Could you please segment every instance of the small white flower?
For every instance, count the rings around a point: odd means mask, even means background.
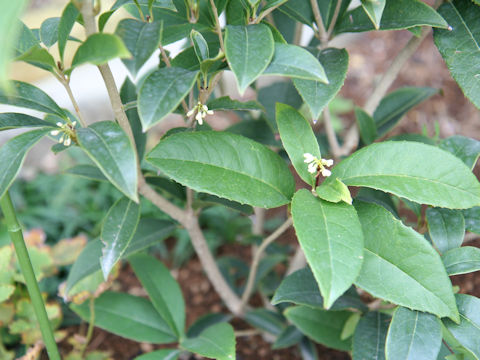
[[[65,147],[66,145],[67,147],[71,145],[71,139],[70,137],[66,137],[66,138],[63,143]]]
[[[308,172],[313,173],[311,174],[315,174],[317,172],[318,164],[317,166],[316,162],[311,162],[313,163],[308,164]]]
[[[56,124],[57,126],[62,128],[64,125],[62,122],[57,122]]]
[[[193,108],[187,112],[187,117],[189,117],[193,115],[196,110],[196,107]]]
[[[303,155],[305,159],[304,162],[306,163],[310,163],[314,161],[315,161],[316,158],[311,154],[309,153],[304,153]]]
[[[303,155],[305,159],[304,162],[308,164],[307,168],[309,173],[313,174],[317,174],[318,170],[325,177],[327,177],[331,175],[331,171],[325,168],[326,166],[329,167],[333,165],[333,160],[331,159],[319,159],[317,158],[313,155],[309,153],[304,153]]]
[[[198,102],[196,106],[189,111],[188,110],[187,116],[189,117],[193,115],[196,112],[195,118],[197,122],[201,125],[203,124],[203,121],[207,115],[212,115],[214,114],[213,110],[209,110],[208,107],[200,102]]]
[[[49,133],[53,136],[57,136],[60,132],[59,130],[54,130]]]
[[[322,164],[325,166],[330,167],[332,166],[334,162],[333,159],[321,159]]]
[[[204,124],[203,123],[203,117],[201,112],[197,112],[196,116],[195,117],[195,118],[200,125]]]
[[[53,130],[49,133],[53,136],[57,136],[61,134],[61,135],[58,139],[58,143],[63,143],[64,146],[70,146],[72,142],[72,137],[75,137],[75,127],[77,123],[78,122],[74,121],[71,123],[67,123],[57,122],[56,125],[60,128],[56,130]]]
[[[324,177],[329,177],[331,175],[331,171],[327,169],[323,168],[322,170],[321,168],[321,172]]]

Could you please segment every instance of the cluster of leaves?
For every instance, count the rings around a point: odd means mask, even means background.
[[[286,257],[279,250],[263,260],[253,287],[271,298],[276,310],[255,309],[237,313],[253,326],[276,337],[274,348],[298,346],[303,358],[317,358],[314,342],[352,353],[354,359],[444,359],[479,359],[480,299],[455,293],[448,276],[480,270],[480,250],[462,245],[465,230],[480,233],[480,184],[472,172],[480,152],[479,141],[457,136],[440,141],[420,136],[403,136],[380,142],[410,109],[436,93],[437,89],[404,87],[386,95],[371,115],[362,108],[354,109],[361,139],[357,151],[326,172],[321,157],[329,151],[303,114],[315,122],[344,85],[349,59],[346,49],[325,48],[330,37],[347,32],[408,29],[418,36],[420,26],[434,27],[435,42],[453,76],[469,99],[478,107],[480,90],[479,68],[480,6],[468,0],[456,0],[443,4],[437,11],[419,0],[366,0],[351,10],[349,0],[273,0],[264,2],[251,0],[119,0],[98,18],[99,31],[81,42],[69,35],[75,22],[88,23],[77,7],[82,1],[69,2],[60,18],[47,19],[39,29],[29,29],[22,23],[15,58],[51,72],[68,89],[71,73],[84,62],[102,66],[114,58],[121,58],[134,80],[126,79],[119,93],[130,125],[105,120],[86,126],[80,116],[61,108],[45,92],[27,83],[13,80],[11,92],[0,93],[0,102],[45,113],[44,118],[18,113],[0,113],[0,130],[28,127],[37,129],[19,135],[0,148],[0,197],[4,195],[16,177],[27,152],[46,135],[61,141],[51,149],[56,152],[79,146],[93,163],[74,167],[67,172],[110,184],[123,193],[104,217],[99,238],[88,243],[70,271],[64,292],[78,316],[122,337],[158,344],[177,343],[177,347],[144,355],[138,359],[177,359],[182,350],[221,360],[235,359],[235,332],[229,323],[230,315],[214,314],[201,318],[185,332],[185,305],[179,286],[163,263],[142,251],[176,231],[180,245],[188,235],[163,214],[150,218],[142,216],[145,204],[138,199],[143,178],[170,202],[207,217],[217,203],[251,215],[252,207],[273,208],[288,205],[299,242],[309,266],[286,277],[280,282],[271,270]],[[122,258],[128,260],[150,299],[114,292],[96,292]],[[232,70],[240,93],[256,90],[258,76],[282,76],[290,79],[258,90],[257,101],[242,102],[214,94],[215,86],[223,70]],[[169,130],[152,150],[146,148],[146,132],[174,112],[184,115],[189,127]],[[202,123],[211,111],[236,111],[243,120],[220,133]],[[399,201],[408,206],[429,229],[425,235],[404,224],[397,211]],[[242,268],[236,262],[219,260],[217,265],[238,296],[245,290],[229,272],[229,267]],[[298,23],[311,27],[317,36],[306,46],[299,46],[295,35]],[[122,7],[133,17],[119,21],[114,35],[102,31],[112,15]],[[138,79],[136,75],[159,46],[162,54],[160,65]],[[171,60],[162,47],[186,38],[186,47]],[[293,174],[284,158],[279,155],[281,149],[308,188],[297,190]],[[376,308],[366,307],[358,293],[366,292],[382,301]],[[64,61],[67,43],[80,42],[70,65]],[[224,12],[227,25],[223,32],[217,16]],[[93,306],[81,301],[84,293],[94,297]],[[58,62],[48,50],[58,44]],[[361,188],[353,200],[348,185]],[[304,164],[307,153],[318,168]],[[225,236],[232,236],[227,226],[222,227]],[[330,176],[320,183],[321,174]]]

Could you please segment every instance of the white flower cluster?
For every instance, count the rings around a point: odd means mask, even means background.
[[[195,118],[200,125],[202,125],[204,120],[207,115],[212,115],[214,114],[213,110],[209,110],[208,107],[200,102],[198,102],[196,106],[190,110],[187,114],[188,117],[192,116],[196,111],[197,113],[195,117]]]
[[[58,139],[59,143],[63,143],[64,146],[70,146],[71,144],[72,136],[74,133],[74,129],[76,125],[76,121],[74,121],[70,124],[66,123],[58,122],[55,124],[61,129],[51,131],[50,133],[52,136],[56,136],[62,133],[61,137]]]
[[[333,165],[334,161],[331,159],[319,159],[309,153],[304,153],[303,155],[305,159],[304,162],[308,164],[308,172],[315,174],[319,171],[320,171],[323,176],[327,177],[331,175],[331,171],[325,168],[326,167],[330,167]]]

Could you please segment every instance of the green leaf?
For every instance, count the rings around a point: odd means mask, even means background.
[[[133,76],[136,76],[142,66],[150,57],[157,48],[160,42],[162,23],[161,21],[145,22],[134,19],[124,19],[119,22],[115,31],[115,34],[119,36],[133,57],[132,59],[122,59],[122,61]]]
[[[88,127],[77,130],[77,136],[79,144],[82,148],[109,180],[115,186],[128,197],[138,203],[137,186],[137,173],[135,152],[132,145],[127,136],[123,131],[118,124],[110,121],[102,121],[93,124]]]
[[[139,91],[139,114],[145,131],[160,121],[166,116],[177,108],[181,102],[188,93],[194,84],[199,72],[193,72],[180,68],[170,67],[172,68],[162,68],[154,72],[147,77],[143,83]]]
[[[180,354],[180,351],[175,349],[161,349],[163,350],[159,350],[148,353],[135,358],[135,360],[177,360]]]
[[[480,26],[478,19],[480,16],[480,7],[476,6],[469,0],[456,0],[456,1],[444,3],[438,10],[448,23],[452,29],[444,30],[435,30],[434,35],[435,43],[440,53],[445,61],[452,76],[460,86],[464,93],[477,108],[480,108],[480,67],[478,59],[480,55]]]
[[[260,23],[255,25],[241,26],[234,26],[230,25],[226,27],[225,38],[225,48],[226,58],[236,78],[239,91],[242,95],[249,85],[259,76],[264,72],[271,60],[274,54],[274,42],[272,34],[268,26]]]
[[[309,80],[295,79],[293,81],[296,88],[303,99],[308,106],[312,115],[312,118],[316,121],[320,116],[323,109],[336,95],[340,90],[344,83],[348,68],[349,56],[345,49],[339,49],[329,48],[318,52],[317,57],[324,69],[329,82],[328,85],[322,82]]]
[[[331,203],[317,198],[305,189],[301,189],[294,196],[292,202],[292,216],[297,237],[320,288],[324,301],[324,305],[326,309],[330,308],[336,299],[344,293],[352,284],[358,275],[362,264],[363,242],[362,229],[355,210],[352,206],[345,203]],[[344,227],[343,223],[349,223],[348,227]]]
[[[259,309],[249,310],[245,315],[244,320],[252,326],[269,333],[278,336],[283,331],[286,326],[285,320],[279,313],[275,312],[265,309]]]
[[[377,127],[373,118],[367,113],[362,109],[358,107],[355,107],[355,115],[357,124],[359,129],[360,135],[362,142],[366,145],[373,143],[378,136],[377,131]]]
[[[49,127],[53,125],[48,122],[32,116],[20,113],[0,113],[0,131],[18,128],[27,127]]]
[[[441,253],[454,248],[460,247],[463,241],[465,233],[465,221],[461,211],[438,208],[428,208],[426,212],[426,218],[430,236],[434,244]]]
[[[457,324],[448,319],[442,320],[448,330],[455,338],[464,347],[478,360],[480,357],[480,299],[473,296],[462,294],[457,294],[455,296],[460,314],[460,323]]]
[[[38,38],[35,35],[32,30],[27,27],[24,23],[20,21],[14,25],[20,27],[17,30],[18,34],[16,36],[16,41],[13,45],[15,51],[14,53],[17,57],[21,55],[26,52],[33,47],[40,47],[40,43]]]
[[[220,360],[236,360],[235,349],[235,337],[233,327],[227,323],[218,323],[204,330],[198,337],[192,338],[187,338],[179,344],[182,348],[199,355]]]
[[[96,65],[101,65],[106,63],[110,60],[117,58],[128,58],[132,56],[128,49],[123,42],[121,38],[116,35],[103,33],[97,33],[89,36],[80,46],[77,50],[72,61],[72,69],[84,63],[90,63]]]
[[[8,300],[15,290],[15,286],[7,284],[0,284],[0,304],[5,301]]]
[[[69,2],[63,11],[60,20],[58,27],[58,47],[61,61],[63,62],[64,55],[66,44],[73,26],[79,15],[79,11],[78,11],[73,3]]]
[[[299,328],[301,332],[302,332],[313,340],[328,347],[339,350],[349,351],[351,348],[351,340],[341,340],[340,336],[346,322],[352,313],[348,311],[329,311],[302,306],[296,306],[294,307],[290,307],[285,311],[285,315],[289,321]]]
[[[392,129],[409,110],[438,92],[437,89],[425,87],[426,88],[414,87],[406,87],[393,91],[383,98],[374,113],[373,117],[377,128],[378,136],[382,136]]]
[[[277,349],[281,349],[290,347],[300,342],[304,336],[295,326],[290,325],[284,329],[277,337],[274,344],[272,345],[272,349],[276,350]]]
[[[303,305],[315,308],[323,308],[323,299],[320,293],[318,285],[309,267],[304,267],[306,268],[297,271],[285,277],[276,291],[272,299],[272,304],[277,305],[280,303],[290,302],[299,305]],[[343,295],[332,305],[331,310],[342,310],[350,308],[357,308],[363,311],[366,309],[361,300],[353,289],[353,293],[349,290]]]
[[[50,129],[37,129],[17,136],[11,139],[0,148],[0,198],[4,196],[5,193],[9,188],[15,179],[22,165],[27,153]]]
[[[380,23],[385,6],[386,2],[386,0],[361,0],[361,4],[368,17],[369,17],[372,22],[374,26],[377,31],[380,27]]]
[[[469,209],[463,210],[463,213],[465,221],[465,227],[467,231],[473,232],[479,234],[480,234],[480,206],[479,206]]]
[[[355,330],[353,338],[353,360],[385,360],[385,344],[390,318],[389,316],[379,312],[369,312],[361,318]]]
[[[200,316],[190,327],[187,332],[187,337],[192,338],[197,337],[203,331],[207,328],[215,324],[222,322],[227,322],[231,320],[233,316],[231,315],[220,313],[211,313],[204,315]]]
[[[52,17],[54,18],[49,18],[43,21],[40,28],[40,38],[43,44],[48,48],[54,45],[58,40],[58,30],[60,21],[60,17]]]
[[[105,292],[95,300],[94,308],[95,314],[95,326],[117,335],[140,342],[145,342],[158,344],[171,343],[176,341],[176,337],[171,331],[168,326],[156,311],[152,304],[147,299],[123,293]],[[84,321],[90,321],[90,313],[88,301],[80,305],[71,304],[70,306]]]
[[[436,316],[422,312],[414,311],[401,307],[399,307],[394,314],[388,332],[386,344],[386,355],[389,360],[415,360],[419,359],[430,360],[436,360],[442,343],[442,337],[441,322]]]
[[[224,111],[233,110],[237,111],[244,110],[258,110],[263,111],[265,110],[261,104],[257,101],[253,100],[245,102],[237,101],[239,100],[234,100],[227,96],[223,96],[212,100],[207,103],[208,108],[211,110],[220,110]]]
[[[347,186],[343,183],[337,178],[333,181],[327,183],[323,183],[314,190],[320,199],[326,200],[330,202],[339,203],[337,202],[343,201],[348,204],[352,205],[352,200],[350,192]]]
[[[452,249],[446,252],[442,255],[442,259],[446,270],[449,276],[468,273],[478,271],[480,270],[480,249],[476,247],[466,246]]]
[[[19,81],[11,81],[12,87],[12,91],[8,94],[4,92],[0,91],[0,103],[15,106],[37,110],[41,112],[55,114],[62,118],[66,117],[65,113],[55,102],[51,97],[37,87],[27,83]]]
[[[170,273],[169,269],[164,266],[160,261],[146,254],[137,254],[128,258],[128,260],[137,277],[147,292],[155,308],[162,317],[179,338],[184,334],[185,318],[185,305],[182,293],[178,284]]]
[[[275,45],[274,55],[269,65],[262,74],[267,75],[276,75],[316,81],[328,84],[327,76],[320,62],[311,54],[306,50],[296,45],[284,44],[276,42]]]
[[[356,280],[355,284],[375,296],[412,309],[429,312],[441,317],[447,316],[458,322],[458,312],[456,308],[452,287],[439,255],[422,236],[392,216],[390,212],[379,205],[364,203],[357,203],[356,207],[365,238],[364,260],[360,274]]]
[[[105,280],[107,280],[110,272],[123,255],[127,248],[136,230],[140,216],[140,206],[132,201],[124,197],[120,199],[111,207],[106,216],[102,226],[101,235],[101,239],[105,246],[102,252],[103,255],[100,261]]]
[[[195,30],[192,30],[190,34],[190,38],[193,44],[194,50],[199,62],[201,63],[201,62],[210,58],[209,50],[207,42],[203,36],[202,35],[202,34]]]
[[[480,155],[480,141],[470,138],[458,135],[455,135],[444,140],[439,144],[440,148],[447,151],[451,153],[463,161],[467,166],[473,170],[478,159]]]
[[[296,110],[292,107],[288,105],[277,103],[276,108],[276,120],[282,142],[284,147],[288,154],[295,169],[301,178],[309,185],[314,186],[315,182],[315,174],[308,172],[308,167],[304,160],[304,154],[308,153],[319,159],[321,158],[320,150],[312,128],[309,122]]]
[[[18,61],[24,61],[28,63],[54,73],[55,69],[56,69],[56,65],[55,61],[53,57],[45,48],[34,46],[20,56],[15,59]]]
[[[276,207],[289,203],[294,191],[294,180],[285,162],[275,153],[262,145],[243,137],[225,132],[204,131],[206,132],[186,132],[174,134],[161,141],[147,156],[148,161],[174,180],[199,192],[204,192],[254,206],[269,208]]]
[[[81,164],[74,166],[66,170],[65,171],[66,174],[74,175],[92,180],[97,181],[104,181],[108,182],[108,180],[97,167],[93,165],[84,164]]]
[[[444,28],[448,27],[447,23],[436,11],[426,4],[419,0],[386,0],[385,6],[380,23],[380,30],[396,30],[405,29],[418,26],[428,26]],[[357,8],[347,12],[335,26],[335,33],[352,32],[358,32],[374,30],[376,28],[362,7]]]
[[[480,184],[467,166],[457,158],[450,154],[433,146],[415,142],[391,142],[372,144],[356,152],[333,168],[331,177],[326,180],[331,181],[336,177],[349,186],[364,186],[388,192],[415,202],[434,206],[450,208],[469,208],[480,204]]]

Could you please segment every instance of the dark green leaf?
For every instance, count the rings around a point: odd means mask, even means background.
[[[118,36],[112,34],[96,33],[88,37],[77,50],[72,61],[72,69],[84,63],[90,63],[96,65],[101,65],[106,63],[110,60],[117,58],[128,58],[132,56],[128,49],[123,42]]]
[[[179,338],[184,334],[185,318],[185,305],[182,293],[180,287],[167,268],[158,260],[146,254],[137,254],[128,258],[128,260],[137,277],[147,292],[155,308],[177,336]]]
[[[18,61],[25,61],[25,62],[41,68],[48,71],[54,73],[56,66],[55,60],[51,54],[45,49],[41,47],[35,47],[37,46],[31,48],[20,56],[15,59]]]
[[[379,205],[364,203],[357,203],[356,207],[365,238],[364,262],[355,284],[375,296],[409,308],[432,313],[440,317],[447,316],[457,321],[458,316],[451,284],[439,255],[422,236],[393,217],[391,213]]]
[[[429,234],[434,244],[441,253],[454,248],[460,247],[463,241],[465,233],[465,222],[461,211],[457,210],[444,209],[440,208],[428,208],[426,212],[426,219],[428,223]]]
[[[12,129],[16,128],[29,127],[48,127],[53,125],[48,122],[32,116],[20,113],[0,113],[0,131]]]
[[[378,135],[376,126],[375,121],[371,116],[362,109],[358,107],[355,107],[355,114],[356,120],[359,130],[361,139],[364,144],[368,145],[374,142]]]
[[[199,62],[201,63],[201,62],[210,58],[209,50],[207,42],[203,36],[198,31],[192,30],[190,34],[190,37],[193,44],[194,50]]]
[[[58,30],[60,21],[60,17],[52,17],[54,18],[49,18],[43,21],[40,28],[40,38],[43,44],[48,48],[54,45],[58,40]]]
[[[361,3],[363,8],[370,19],[377,30],[380,28],[380,23],[386,2],[386,0],[362,0]]]
[[[207,132],[185,132],[172,135],[161,141],[147,156],[147,160],[176,181],[200,192],[205,192],[239,202],[267,208],[280,206],[289,202],[294,190],[294,180],[285,163],[279,156],[264,146],[243,137],[225,132],[205,131]]]
[[[121,198],[111,207],[106,216],[102,226],[101,235],[101,239],[105,246],[102,252],[103,255],[100,261],[105,280],[107,280],[110,272],[115,265],[123,256],[131,240],[135,233],[140,217],[140,206],[127,198]]]
[[[19,33],[16,36],[16,41],[13,45],[15,52],[15,56],[19,56],[21,55],[33,47],[40,47],[39,41],[32,31],[22,22],[19,22],[16,24],[19,28],[15,30]]]
[[[362,229],[355,210],[351,205],[344,203],[331,203],[315,197],[310,191],[303,189],[297,192],[292,201],[292,216],[297,237],[320,288],[324,301],[324,307],[328,309],[352,284],[358,275],[362,264],[363,242]],[[343,223],[349,223],[348,227],[344,227]]]
[[[465,221],[465,227],[467,231],[473,232],[479,234],[480,234],[480,206],[479,206],[468,209],[464,210],[463,209],[463,213]]]
[[[20,170],[27,153],[50,129],[39,129],[24,133],[13,138],[4,144],[0,149],[0,198],[2,198],[11,185]]]
[[[232,326],[227,323],[218,323],[206,329],[197,337],[183,340],[180,344],[181,347],[187,350],[205,357],[213,358],[219,360],[235,360],[235,335]]]
[[[245,102],[237,101],[239,100],[234,100],[227,96],[223,96],[212,100],[207,103],[208,108],[211,110],[233,110],[237,111],[242,110],[260,110],[260,111],[264,110],[263,106],[258,102],[253,100]]]
[[[449,276],[468,273],[478,271],[480,270],[480,249],[476,247],[466,246],[449,250],[442,255],[442,259],[446,270]]]
[[[172,349],[161,349],[163,350],[159,350],[148,353],[135,358],[135,360],[177,360],[180,354],[180,350]]]
[[[278,349],[287,348],[296,344],[300,342],[304,336],[295,326],[289,325],[278,335],[276,340],[274,344],[272,345],[272,349]]]
[[[69,2],[63,11],[60,20],[58,27],[58,47],[61,61],[63,62],[64,53],[67,41],[74,24],[77,19],[79,15],[79,11],[78,11],[73,3]]]
[[[276,110],[276,120],[282,142],[284,147],[287,152],[292,163],[299,176],[309,185],[314,186],[315,182],[315,174],[310,173],[306,164],[304,154],[308,153],[319,159],[321,158],[320,150],[312,128],[309,122],[294,108],[284,104],[277,103]]]
[[[111,333],[130,339],[141,342],[157,343],[159,344],[175,342],[176,338],[164,321],[156,311],[152,304],[147,299],[123,293],[106,292],[95,300],[95,325]],[[71,308],[85,321],[90,321],[90,313],[88,301],[80,305],[70,304]]]
[[[470,138],[458,135],[456,135],[443,140],[440,144],[440,148],[449,152],[461,159],[465,164],[473,170],[478,159],[480,155],[480,141]]]
[[[382,191],[377,190],[368,188],[361,188],[357,195],[355,199],[361,201],[380,205],[389,211],[397,218],[399,218],[397,208],[392,199],[392,196]]]
[[[468,0],[457,0],[444,3],[438,10],[451,27],[447,30],[435,30],[434,35],[435,44],[446,63],[452,76],[460,86],[465,94],[477,108],[480,108],[480,63],[478,59],[480,55],[480,24],[478,20],[480,16],[480,8]]]
[[[265,309],[253,309],[255,310],[248,311],[245,315],[245,321],[252,326],[269,333],[277,336],[284,330],[286,326],[285,319],[279,314],[275,312]]]
[[[302,357],[302,360],[319,360],[318,353],[316,345],[313,341],[306,337],[303,337],[298,347]]]
[[[85,164],[81,164],[70,168],[65,171],[65,173],[82,177],[92,180],[99,181],[108,181],[108,180],[96,166]]]
[[[294,84],[302,98],[308,106],[315,122],[319,118],[323,109],[336,95],[340,90],[344,82],[348,68],[349,56],[345,49],[339,49],[329,48],[322,51],[318,52],[317,57],[324,68],[329,81],[328,85],[322,82],[308,80],[294,79]]]
[[[467,166],[456,157],[436,147],[414,142],[385,142],[372,144],[356,152],[333,168],[331,177],[326,180],[329,181],[337,177],[348,186],[365,186],[388,192],[415,202],[441,207],[452,208],[469,208],[480,204],[480,184]]]
[[[188,93],[194,84],[199,72],[193,72],[180,68],[171,67],[159,69],[148,76],[143,83],[139,91],[139,114],[145,131],[160,121],[166,116],[177,108],[181,102]]]
[[[386,353],[389,360],[415,360],[419,359],[430,360],[436,360],[442,343],[442,337],[441,322],[436,316],[421,312],[410,310],[406,308],[400,307],[394,313],[387,336],[386,349]]]
[[[382,136],[394,127],[407,112],[414,107],[438,92],[438,89],[429,88],[409,87],[405,87],[392,92],[383,98],[375,111],[373,117],[377,128],[378,136]]]
[[[272,58],[274,53],[274,42],[272,34],[268,26],[260,23],[255,25],[241,26],[227,26],[225,34],[225,47],[226,57],[231,69],[236,77],[238,89],[242,95],[249,85],[266,69]]]
[[[141,67],[149,58],[158,47],[160,39],[162,24],[161,22],[145,22],[134,19],[124,19],[119,22],[114,33],[120,37],[130,53],[132,54],[133,58],[129,59],[122,59],[123,62],[133,76],[136,76]]]
[[[87,154],[96,164],[111,183],[132,200],[138,201],[137,188],[137,178],[136,157],[132,145],[127,136],[123,131],[118,124],[110,121],[101,121],[93,124],[86,128],[82,128],[77,131],[77,136],[79,144]]]
[[[388,327],[390,320],[390,316],[377,312],[369,312],[361,318],[355,330],[353,338],[353,360],[385,360],[385,345]]]
[[[289,321],[299,328],[301,332],[302,332],[313,340],[328,347],[340,350],[349,351],[351,348],[351,340],[341,340],[340,336],[343,328],[351,313],[347,311],[329,311],[302,306],[296,306],[294,307],[290,307],[285,311],[285,315]]]
[[[202,316],[193,323],[190,327],[187,332],[187,337],[192,338],[197,337],[203,331],[209,327],[215,324],[222,322],[227,322],[231,320],[232,316],[227,314],[219,313],[210,313]]]
[[[380,23],[380,30],[394,30],[405,29],[418,26],[428,26],[444,28],[448,27],[447,23],[436,11],[426,4],[419,0],[386,0],[386,4],[382,16]],[[347,12],[337,24],[335,28],[335,33],[350,32],[357,32],[373,30],[375,27],[370,19],[361,6]]]

